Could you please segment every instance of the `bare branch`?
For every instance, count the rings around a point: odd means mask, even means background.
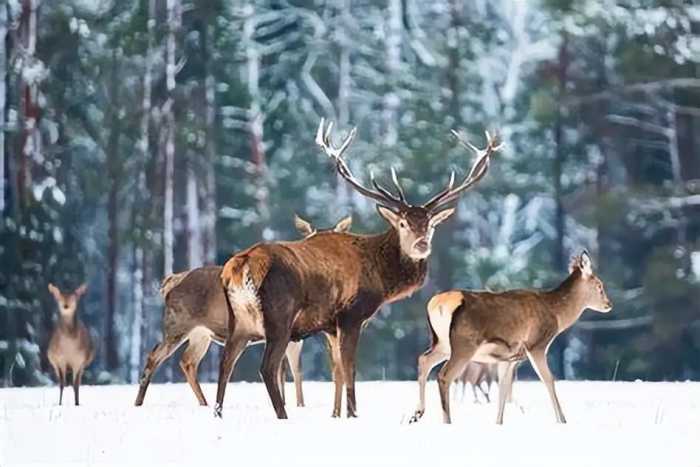
[[[653,321],[653,316],[643,316],[641,317],[611,320],[580,321],[576,323],[575,328],[581,330],[624,330],[639,327],[645,327],[651,325]]]
[[[641,129],[661,135],[667,138],[671,137],[671,130],[668,128],[641,120],[637,118],[618,115],[607,115],[607,120],[611,122],[623,125],[636,127]]]
[[[605,100],[618,98],[625,93],[658,91],[662,89],[679,88],[700,88],[700,78],[676,78],[672,79],[631,84],[609,89],[604,91],[587,95],[571,97],[563,100],[563,105],[568,107],[590,104],[600,100]]]

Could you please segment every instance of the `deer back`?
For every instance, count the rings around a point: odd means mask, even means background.
[[[331,232],[316,235],[300,241],[259,244],[232,257],[223,268],[221,279],[229,290],[241,290],[247,288],[255,293],[259,301],[262,294],[283,295],[293,302],[292,306],[301,310],[295,321],[293,335],[300,336],[317,330],[334,328],[333,321],[337,315],[360,303],[366,314],[356,314],[356,319],[366,319],[383,303],[395,300],[411,293],[422,285],[427,269],[424,261],[413,261],[401,255],[393,230],[386,233],[377,235],[361,235]]]
[[[163,319],[163,325],[164,333],[170,336],[175,336],[188,333],[194,327],[199,325],[209,328],[221,339],[226,337],[228,318],[228,310],[224,294],[219,279],[222,270],[222,266],[205,266],[185,272],[166,277],[163,282],[162,290],[167,290],[164,297],[166,306]]]

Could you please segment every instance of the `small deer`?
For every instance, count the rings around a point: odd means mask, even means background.
[[[58,321],[51,336],[47,352],[48,360],[53,368],[60,387],[59,405],[62,405],[63,390],[66,383],[68,370],[72,373],[75,406],[79,405],[79,388],[84,369],[91,363],[94,357],[94,349],[88,329],[77,317],[77,310],[80,299],[86,292],[87,286],[83,284],[71,293],[64,293],[57,287],[49,282],[48,289],[53,296],[58,306],[59,316]]]
[[[207,402],[197,378],[198,367],[209,347],[212,340],[222,346],[228,334],[228,309],[219,278],[223,268],[219,266],[207,266],[169,275],[163,279],[160,292],[166,304],[163,320],[163,341],[155,346],[148,356],[140,382],[139,390],[135,403],[136,407],[142,405],[150,381],[156,369],[184,343],[188,343],[181,357],[180,366],[200,405],[206,406]],[[301,359],[302,341],[289,342],[286,351],[286,355],[295,385],[297,406],[304,407],[302,384]],[[306,238],[325,234],[329,232],[345,232],[350,229],[352,221],[350,215],[342,219],[331,229],[318,230],[310,223],[295,215],[294,222],[298,231]],[[284,373],[282,368],[278,376],[282,394],[284,390]],[[330,337],[329,344],[332,348],[336,341]]]
[[[431,242],[436,228],[455,212],[454,203],[487,173],[491,156],[500,146],[489,135],[486,150],[480,150],[460,139],[463,144],[477,153],[478,157],[461,183],[455,187],[453,172],[448,186],[423,205],[413,205],[408,202],[393,169],[392,181],[397,191],[393,193],[372,179],[372,188],[366,186],[353,175],[343,156],[356,132],[354,128],[338,148],[330,142],[332,126],[322,120],[316,134],[316,142],[335,164],[336,172],[359,193],[377,203],[378,213],[389,223],[389,229],[382,233],[371,235],[358,235],[347,233],[332,233],[312,236],[301,241],[260,243],[233,255],[224,266],[221,279],[229,306],[229,335],[221,358],[215,415],[221,417],[225,389],[238,357],[249,341],[265,339],[266,343],[260,371],[277,417],[284,420],[287,415],[276,379],[288,342],[321,332],[338,338],[337,368],[342,371],[346,394],[347,417],[356,417],[355,380],[356,351],[362,326],[383,306],[409,296],[422,287],[427,274],[427,261],[431,252]],[[339,416],[339,406],[335,403],[332,416]]]
[[[474,402],[478,403],[477,389],[481,392],[487,403],[490,403],[490,392],[491,384],[498,380],[496,372],[496,364],[489,364],[470,361],[466,366],[459,379],[462,385],[462,399],[464,399],[467,384],[470,384],[474,397]],[[486,384],[486,389],[482,386]]]
[[[511,392],[514,369],[520,361],[528,359],[548,391],[558,423],[566,422],[555,391],[554,380],[547,363],[547,350],[556,337],[575,323],[586,308],[605,313],[612,309],[612,304],[607,296],[602,281],[594,274],[589,254],[584,251],[572,260],[569,275],[558,287],[550,291],[514,290],[497,293],[481,291],[454,290],[437,294],[428,302],[428,319],[433,338],[433,344],[418,360],[419,405],[411,421],[416,422],[425,412],[425,385],[428,373],[437,364],[448,359],[438,374],[438,382],[445,423],[451,423],[449,392],[450,383],[462,372],[469,361],[486,363],[507,362],[499,387],[499,401],[497,424],[502,424],[505,402]]]

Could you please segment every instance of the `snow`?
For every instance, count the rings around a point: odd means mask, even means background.
[[[455,392],[453,399],[453,425],[442,425],[436,383],[430,380],[427,389],[427,413],[418,424],[406,424],[416,405],[417,384],[413,382],[359,382],[357,388],[360,419],[331,419],[332,385],[325,382],[304,382],[306,408],[288,407],[289,421],[275,420],[262,383],[233,383],[228,386],[223,420],[213,418],[211,407],[199,407],[187,384],[151,385],[143,407],[132,407],[137,386],[84,386],[81,390],[81,407],[72,406],[72,390],[68,387],[63,397],[70,405],[57,406],[57,387],[0,389],[0,466],[30,465],[204,465],[208,462],[236,466],[260,465],[351,466],[370,465],[395,466],[428,465],[538,465],[592,466],[615,465],[648,465],[699,466],[700,462],[700,383],[660,383],[558,382],[556,388],[569,424],[557,425],[546,391],[542,383],[519,381],[514,385],[514,396],[523,411],[513,404],[507,405],[504,426],[494,425],[496,404],[474,404],[469,390],[463,403]],[[215,385],[206,383],[203,390],[211,402],[215,393]],[[287,384],[287,398],[294,399],[293,385]]]

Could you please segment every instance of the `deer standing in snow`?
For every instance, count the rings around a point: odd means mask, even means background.
[[[425,412],[425,386],[428,374],[432,368],[444,360],[448,360],[439,372],[438,379],[444,422],[451,423],[449,392],[449,386],[469,361],[488,363],[495,362],[508,362],[499,385],[499,402],[497,423],[502,425],[505,402],[511,391],[514,369],[520,361],[528,359],[548,391],[558,423],[566,422],[555,391],[554,380],[547,363],[547,350],[556,337],[575,323],[586,308],[605,313],[613,308],[606,294],[603,283],[593,272],[590,256],[585,251],[571,261],[569,276],[556,288],[550,291],[514,290],[497,293],[482,291],[453,290],[435,295],[428,303],[428,317],[433,339],[430,349],[418,358],[419,405],[411,421],[416,422]]]
[[[166,305],[163,320],[163,341],[155,346],[148,356],[141,379],[135,405],[142,405],[151,379],[157,368],[183,344],[187,341],[187,346],[181,356],[180,366],[200,405],[206,406],[207,402],[197,378],[198,368],[212,341],[222,345],[225,341],[228,331],[228,310],[223,291],[220,284],[221,266],[205,266],[188,271],[172,274],[164,278],[160,291]],[[290,342],[286,350],[286,356],[295,383],[297,406],[304,407],[302,386],[301,359],[302,341]],[[333,229],[317,230],[313,225],[296,215],[294,221],[298,231],[307,238],[317,235],[324,235],[328,232],[346,232],[351,227],[351,216],[341,219]],[[283,392],[284,372],[280,371],[280,385]],[[328,340],[332,350],[335,340]]]
[[[479,390],[487,402],[490,402],[490,388],[492,383],[498,380],[497,375],[496,364],[491,363],[489,364],[471,361],[466,366],[459,379],[462,385],[462,399],[464,399],[467,384],[470,384],[474,397],[474,402],[478,403],[477,389]],[[482,388],[485,383],[486,389]]]
[[[347,233],[332,233],[314,236],[300,241],[261,243],[233,255],[224,266],[221,279],[229,305],[229,335],[221,358],[215,415],[221,416],[225,388],[239,355],[250,340],[265,339],[266,344],[261,366],[261,374],[277,417],[283,419],[287,416],[276,379],[289,340],[299,340],[319,332],[338,337],[337,368],[341,369],[346,390],[347,417],[357,417],[355,393],[355,361],[358,342],[362,325],[376,313],[381,306],[408,297],[423,285],[427,272],[427,260],[431,252],[431,243],[435,228],[454,213],[453,205],[463,193],[472,187],[487,173],[491,154],[500,147],[489,136],[487,148],[482,151],[464,142],[479,155],[461,184],[454,186],[454,172],[448,186],[423,205],[413,205],[408,202],[393,170],[391,176],[397,192],[391,192],[372,179],[373,188],[366,187],[353,175],[343,156],[356,132],[354,128],[339,147],[334,147],[330,141],[332,124],[327,127],[322,119],[316,135],[316,142],[335,164],[338,174],[358,192],[376,202],[378,212],[389,224],[389,229],[383,233],[371,235],[358,235]],[[333,416],[339,416],[339,404],[334,404]]]
[[[68,370],[72,373],[75,406],[79,405],[79,388],[84,369],[91,363],[94,357],[94,349],[88,329],[77,317],[77,310],[80,299],[87,290],[87,286],[83,284],[71,293],[64,293],[57,287],[49,282],[48,289],[53,296],[58,306],[59,317],[50,339],[47,352],[48,360],[53,368],[60,387],[59,404],[62,405],[63,390],[66,383]]]

